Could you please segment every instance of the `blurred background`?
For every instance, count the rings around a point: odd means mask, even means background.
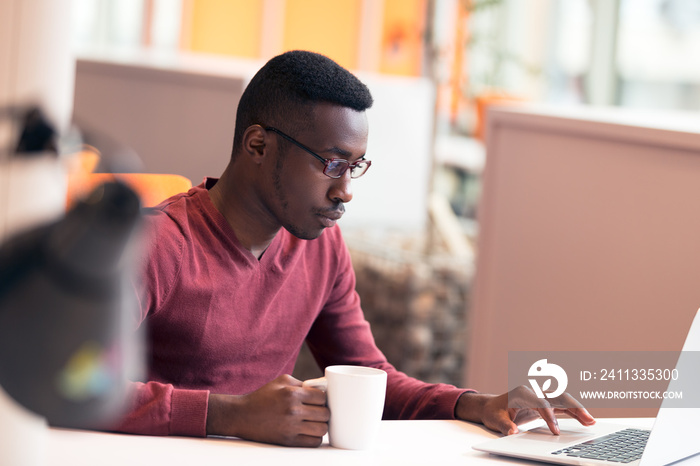
[[[338,0],[331,2],[320,0],[73,0],[72,41],[76,51],[92,52],[91,56],[99,58],[102,47],[106,59],[117,51],[155,51],[174,55],[195,53],[263,62],[288,49],[308,49],[323,53],[355,72],[428,79],[436,104],[429,110],[435,127],[431,155],[436,161],[437,189],[449,197],[453,209],[462,219],[474,219],[478,195],[478,175],[483,165],[483,106],[496,101],[546,102],[564,105],[577,104],[610,105],[634,108],[700,110],[700,3],[693,0]]]
[[[62,36],[70,42],[72,102],[60,106],[86,134],[101,135],[103,156],[118,146],[130,170],[183,175],[198,185],[204,176],[219,176],[229,158],[237,100],[247,81],[265,61],[286,50],[305,49],[323,53],[359,75],[369,85],[377,104],[367,113],[371,124],[367,157],[373,161],[371,174],[354,183],[355,197],[341,223],[356,267],[358,291],[380,347],[398,368],[429,381],[478,384],[491,369],[486,366],[469,378],[469,353],[477,359],[479,331],[473,329],[473,291],[480,245],[484,171],[495,144],[487,133],[489,109],[503,105],[528,108],[541,104],[560,109],[616,108],[625,115],[643,112],[665,120],[661,112],[692,114],[700,109],[700,2],[692,0],[74,0],[54,14],[63,20]],[[306,354],[299,362],[298,377],[314,376],[317,370]],[[503,390],[501,379],[478,386],[493,390]],[[552,226],[545,224],[535,234],[544,235]]]

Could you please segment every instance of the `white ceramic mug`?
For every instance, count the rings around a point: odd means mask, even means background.
[[[377,435],[383,411],[386,392],[387,373],[383,370],[369,367],[340,365],[325,367],[325,377],[304,381],[302,386],[318,388],[327,391],[327,403],[330,411],[329,434],[329,439],[331,446],[345,449],[360,450],[370,448]]]

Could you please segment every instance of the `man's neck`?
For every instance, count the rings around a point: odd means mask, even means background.
[[[238,240],[243,247],[251,252],[259,260],[280,229],[280,225],[269,224],[265,221],[264,216],[259,215],[258,202],[255,196],[248,192],[236,188],[245,184],[232,181],[228,168],[219,180],[209,191],[210,199],[219,212],[224,216],[235,233]]]

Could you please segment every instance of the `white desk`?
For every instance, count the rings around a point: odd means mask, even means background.
[[[49,436],[47,466],[152,466],[156,464],[167,466],[185,465],[190,466],[247,465],[262,466],[270,464],[300,465],[322,464],[330,466],[355,465],[369,466],[380,465],[462,465],[529,464],[535,463],[500,458],[473,450],[471,446],[497,436],[481,426],[457,421],[383,421],[376,446],[370,451],[351,451],[332,448],[325,442],[321,447],[314,449],[290,448],[255,443],[237,439],[134,436],[51,428]],[[608,419],[600,421],[632,424],[649,428],[652,423],[652,419]],[[700,457],[696,456],[682,464],[700,465]],[[570,419],[561,419],[560,424],[564,428]]]

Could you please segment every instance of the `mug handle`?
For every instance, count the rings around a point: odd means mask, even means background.
[[[318,389],[325,392],[327,391],[327,381],[326,377],[319,377],[321,378],[311,379],[302,382],[302,388],[313,388]]]

